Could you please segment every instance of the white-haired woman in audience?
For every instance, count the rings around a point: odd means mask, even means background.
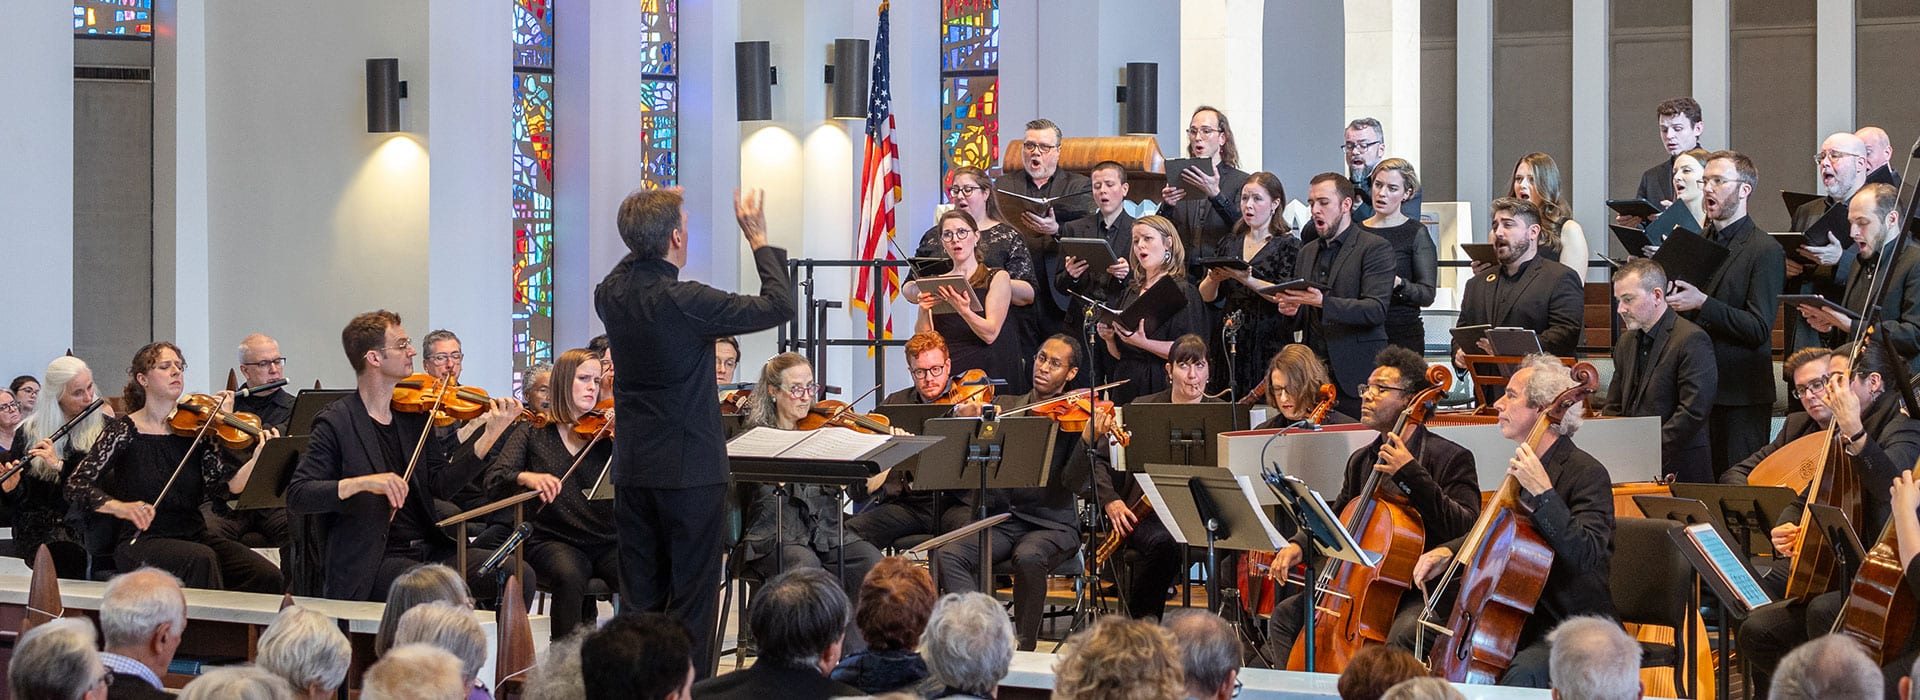
[[[431,644],[452,654],[461,661],[464,680],[471,688],[467,697],[471,700],[488,700],[492,697],[478,676],[485,662],[488,649],[487,640],[471,608],[443,602],[433,602],[413,607],[402,615],[393,638],[395,645],[418,643]]]
[[[284,680],[296,691],[296,695],[311,700],[321,700],[332,697],[345,680],[352,654],[350,644],[333,619],[312,610],[295,605],[281,611],[259,640],[256,664]]]
[[[1381,696],[1381,700],[1465,700],[1465,696],[1449,682],[1442,678],[1428,676],[1405,680],[1391,687]]]
[[[61,618],[37,626],[20,637],[10,655],[8,670],[8,686],[12,700],[105,700],[113,676],[102,662],[96,649],[96,635],[92,624],[87,618]]]
[[[112,410],[105,405],[74,425],[57,443],[46,439],[97,399],[93,374],[87,364],[76,357],[62,356],[49,364],[45,375],[48,400],[39,401],[20,428],[14,450],[26,450],[27,468],[0,484],[6,502],[14,511],[13,534],[17,550],[31,567],[37,548],[46,544],[60,578],[86,579],[88,570],[88,556],[79,533],[64,520],[69,508],[63,485],[103,431]]]
[[[445,602],[472,608],[473,603],[465,581],[450,567],[438,564],[423,564],[409,570],[396,579],[389,589],[379,631],[376,636],[374,651],[376,656],[383,656],[394,645],[394,635],[401,616],[413,607],[432,602]]]
[[[462,679],[462,664],[455,656],[440,648],[429,644],[418,643],[395,646],[368,669],[362,682],[361,700],[459,700],[467,696],[469,688]]]
[[[573,700],[586,697],[581,664],[581,643],[592,630],[582,628],[564,638],[554,641],[540,654],[536,666],[529,672],[522,700]]]
[[[1004,608],[996,600],[982,593],[973,592],[962,594],[948,594],[936,604],[920,640],[920,651],[931,673],[931,679],[945,687],[943,693],[929,697],[970,698],[991,698],[1008,671],[1016,641],[1013,625]]]
[[[184,700],[292,700],[295,696],[291,687],[281,678],[263,669],[249,666],[230,666],[215,669],[197,677],[186,686],[180,696]]]

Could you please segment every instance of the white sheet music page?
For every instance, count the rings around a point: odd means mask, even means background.
[[[776,457],[814,433],[803,431],[789,431],[766,427],[756,427],[728,441],[727,448],[729,457]]]
[[[865,433],[838,427],[824,427],[813,431],[800,433],[805,438],[777,455],[781,458],[817,460],[854,460],[887,443],[891,436]]]

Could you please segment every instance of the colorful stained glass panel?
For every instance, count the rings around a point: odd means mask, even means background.
[[[998,0],[943,0],[942,49],[942,71],[997,71],[998,54],[997,50]]]
[[[91,35],[100,34],[151,37],[153,32],[152,15],[152,0],[73,0],[74,33]]]
[[[642,73],[648,76],[660,76],[677,75],[677,0],[640,0],[641,10],[641,45]]]
[[[973,77],[969,78],[947,78],[942,80],[942,149],[947,156],[946,168],[973,167],[985,170],[993,167],[998,147],[997,77]]]
[[[643,171],[643,187],[651,188],[671,187],[678,183],[677,159],[677,80],[643,80],[641,108]]]
[[[553,362],[553,196],[553,76],[550,72],[518,71],[513,76],[512,126],[514,145],[512,159],[513,293],[512,322],[513,362],[516,386],[526,368]]]
[[[514,64],[516,68],[540,68],[551,69],[553,64],[552,0],[514,0],[514,26],[513,30]]]

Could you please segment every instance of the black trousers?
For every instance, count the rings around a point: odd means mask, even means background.
[[[869,507],[847,519],[845,525],[848,530],[878,547],[893,547],[897,541],[907,536],[936,534],[938,524],[931,507],[910,500],[883,503]]]
[[[616,485],[614,510],[619,542],[623,610],[664,612],[685,624],[692,640],[692,654],[697,678],[706,678],[714,675],[713,638],[716,632],[726,521],[728,487],[725,483],[680,489],[658,489]]]
[[[1746,663],[1746,671],[1756,697],[1765,697],[1770,688],[1772,674],[1779,663],[1792,649],[1813,638],[1827,634],[1844,608],[1847,592],[1831,591],[1811,598],[1804,604],[1788,602],[1775,603],[1755,609],[1737,630],[1736,646]]]
[[[208,531],[197,541],[159,537],[141,537],[132,543],[121,542],[114,549],[115,566],[122,574],[143,566],[151,566],[168,571],[178,577],[186,587],[273,594],[285,592],[284,582],[279,569],[265,558],[239,542]]]
[[[1763,405],[1733,406],[1714,405],[1708,416],[1708,425],[1713,475],[1715,482],[1730,468],[1767,445],[1771,404]]]
[[[1117,554],[1126,565],[1122,578],[1124,585],[1121,593],[1127,605],[1127,613],[1135,619],[1159,618],[1164,615],[1168,589],[1179,579],[1184,545],[1174,540],[1156,516],[1141,520],[1127,538],[1123,549]]]
[[[1072,531],[1043,527],[1014,517],[988,529],[992,561],[998,566],[1002,561],[1011,565],[1013,580],[1013,614],[1020,651],[1033,651],[1036,647],[1047,588],[1047,576],[1055,568],[1075,554],[1079,537]],[[954,593],[978,592],[978,574],[982,566],[979,537],[965,537],[936,551],[943,591]]]
[[[212,505],[206,504],[201,507],[207,528],[211,532],[251,547],[262,548],[282,548],[289,545],[289,514],[285,508],[267,508],[232,511],[224,515],[215,511]]]
[[[552,597],[551,616],[551,639],[560,640],[579,627],[593,625],[597,620],[596,602],[585,595],[591,579],[599,578],[617,589],[619,578],[619,551],[616,543],[583,546],[556,539],[533,536],[525,543],[525,561],[535,570]]]

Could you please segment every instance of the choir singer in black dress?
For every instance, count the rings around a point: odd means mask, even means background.
[[[1114,388],[1110,395],[1117,405],[1131,402],[1135,397],[1162,391],[1169,387],[1164,366],[1176,339],[1185,334],[1201,332],[1199,295],[1184,278],[1186,265],[1183,245],[1171,221],[1158,215],[1141,218],[1134,223],[1131,239],[1129,280],[1117,308],[1131,313],[1136,302],[1148,304],[1152,308],[1142,309],[1133,328],[1119,328],[1110,319],[1096,322],[1097,333],[1112,364],[1107,381],[1129,380],[1127,384]]]

